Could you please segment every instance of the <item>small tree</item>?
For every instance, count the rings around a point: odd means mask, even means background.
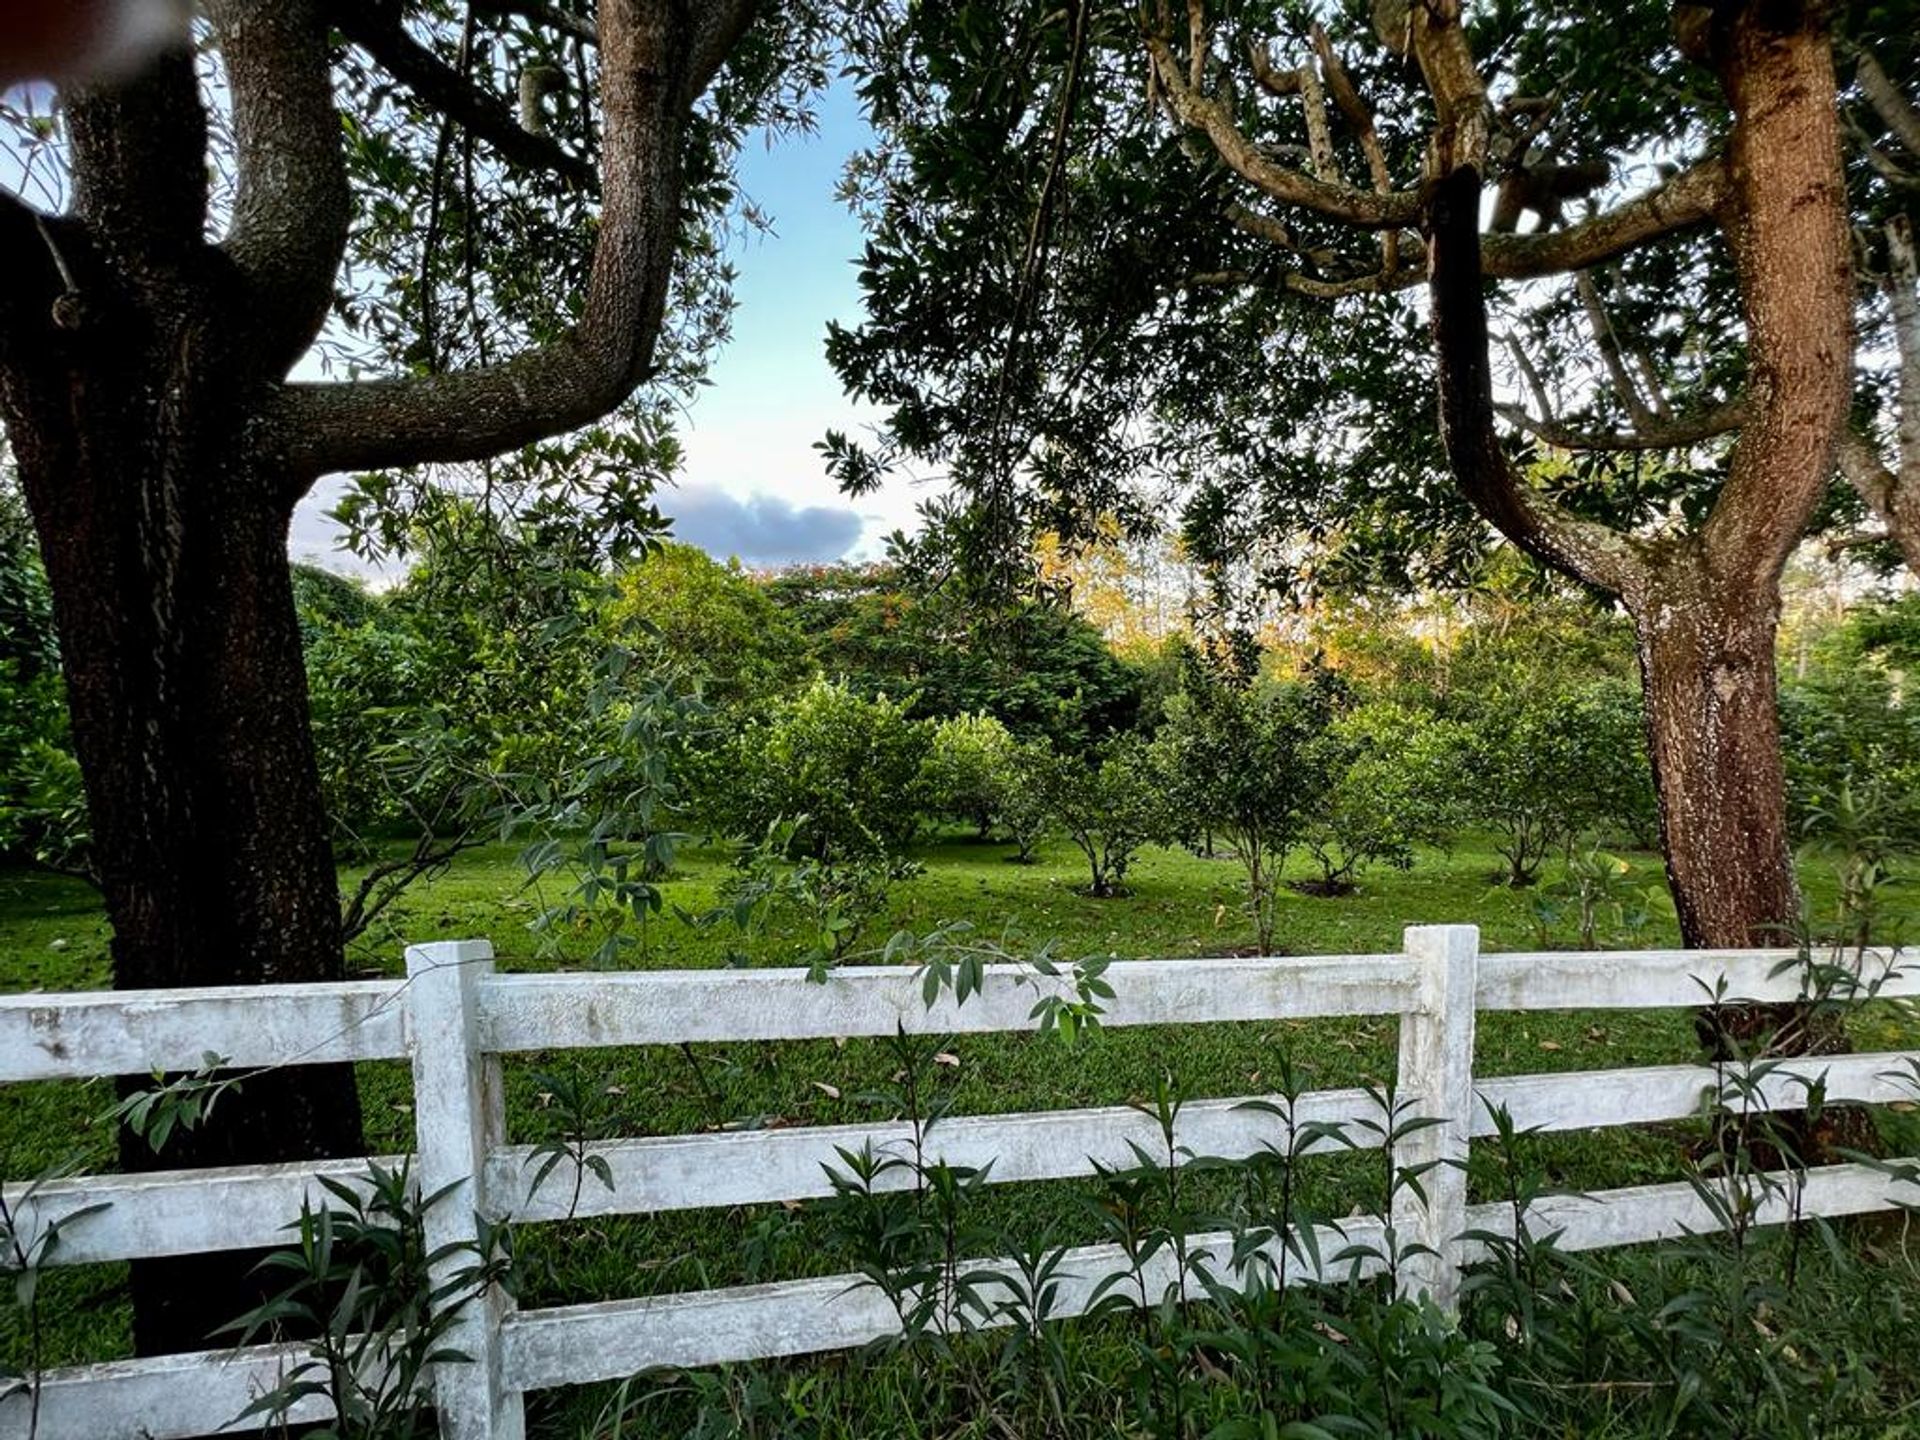
[[[844,683],[818,680],[796,697],[775,707],[767,719],[750,723],[722,758],[724,770],[715,800],[719,815],[735,833],[758,836],[779,819],[805,820],[797,840],[814,858],[829,861],[863,855],[898,854],[911,842],[921,818],[920,771],[931,741],[926,724],[908,719],[906,701],[863,697]]]
[[[1463,814],[1495,836],[1495,850],[1506,860],[1505,883],[1517,887],[1533,884],[1543,860],[1552,853],[1568,853],[1582,832],[1637,824],[1653,803],[1640,708],[1631,686],[1619,681],[1597,680],[1556,687],[1502,686],[1480,698],[1464,720],[1459,770]]]
[[[1050,791],[1050,777],[1057,758],[1043,741],[1017,742],[1007,762],[1008,780],[1001,801],[999,820],[1006,837],[1016,846],[1016,853],[1008,858],[1016,864],[1034,864],[1036,849],[1053,829],[1055,820]]]
[[[1070,755],[1053,755],[1045,777],[1048,806],[1055,820],[1084,855],[1090,867],[1089,894],[1099,899],[1126,896],[1125,877],[1137,850],[1166,835],[1166,804],[1157,769],[1143,739],[1129,735],[1118,738],[1098,763]]]
[[[935,725],[921,779],[930,807],[936,812],[973,824],[981,841],[989,840],[1012,788],[1015,739],[1001,722],[988,714],[954,716]]]
[[[1314,810],[1305,819],[1300,841],[1321,871],[1319,877],[1296,886],[1304,892],[1327,896],[1351,894],[1360,869],[1375,863],[1410,869],[1416,844],[1439,842],[1454,825],[1461,788],[1455,774],[1462,739],[1457,726],[1406,705],[1376,700],[1337,718],[1311,746],[1309,762],[1325,787]]]
[[[644,627],[652,638],[640,649],[703,681],[707,698],[716,705],[762,702],[791,693],[809,678],[814,668],[804,636],[758,581],[743,571],[737,561],[721,564],[690,544],[668,543],[650,551],[644,558],[618,576],[606,613],[616,628]]]
[[[1272,952],[1282,868],[1288,851],[1299,843],[1308,814],[1316,810],[1326,790],[1326,775],[1313,764],[1316,740],[1329,720],[1327,698],[1320,685],[1238,686],[1211,676],[1198,666],[1190,667],[1184,687],[1169,703],[1166,723],[1154,742],[1158,767],[1176,804],[1183,830],[1216,834],[1231,844],[1244,870],[1247,890],[1246,908],[1254,926],[1259,954]]]

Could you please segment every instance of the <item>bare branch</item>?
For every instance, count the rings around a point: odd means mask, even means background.
[[[1668,418],[1645,415],[1628,430],[1619,432],[1585,431],[1550,418],[1533,416],[1520,407],[1508,405],[1496,407],[1500,416],[1556,448],[1569,451],[1637,452],[1688,448],[1737,430],[1753,412],[1745,397],[1694,414]]]
[[[1539,371],[1517,336],[1510,332],[1502,338],[1521,375],[1540,415],[1549,422],[1553,420],[1554,411]]]
[[[1278,219],[1250,209],[1236,202],[1229,204],[1225,213],[1229,223],[1245,233],[1287,250],[1297,252],[1298,246],[1290,230]]]
[[[1909,568],[1920,570],[1920,456],[1903,456],[1899,472],[1888,466],[1869,439],[1849,428],[1842,436],[1837,450],[1840,473],[1886,528],[1885,538],[1896,543]]]
[[[1323,26],[1315,22],[1310,29],[1310,39],[1319,58],[1329,92],[1348,123],[1356,132],[1376,193],[1386,194],[1392,191],[1392,178],[1371,112],[1333,48]],[[1381,232],[1382,272],[1390,276],[1399,269],[1399,233],[1392,229]]]
[[[1297,69],[1280,70],[1274,66],[1271,55],[1263,45],[1249,44],[1249,58],[1256,82],[1263,89],[1277,98],[1289,98],[1299,93],[1301,72]]]
[[[229,78],[239,183],[231,224],[223,246],[245,279],[249,290],[247,324],[270,345],[268,366],[282,374],[307,350],[324,322],[333,296],[334,278],[346,244],[351,204],[340,141],[341,127],[332,92],[327,23],[314,0],[210,0],[207,9]]]
[[[1633,538],[1576,516],[1526,485],[1500,446],[1494,423],[1487,313],[1479,260],[1480,175],[1472,165],[1460,165],[1436,184],[1428,219],[1430,308],[1440,371],[1441,429],[1451,467],[1460,486],[1478,510],[1515,544],[1557,569],[1620,595],[1640,591],[1645,567]]]
[[[1189,86],[1197,92],[1205,85],[1205,64],[1210,43],[1210,36],[1205,14],[1204,0],[1187,0],[1189,64]]]
[[[1299,70],[1300,88],[1309,140],[1310,160],[1315,178],[1332,183],[1341,183],[1341,177],[1336,163],[1332,136],[1328,118],[1325,92],[1319,77],[1311,65],[1302,65]]]
[[[350,943],[357,938],[417,880],[444,870],[460,853],[479,846],[482,836],[466,831],[445,839],[437,838],[428,827],[417,837],[413,848],[406,856],[379,861],[372,866],[343,904],[341,918],[342,942]]]
[[[1889,269],[1882,283],[1893,317],[1893,328],[1899,359],[1897,438],[1902,467],[1920,466],[1920,265],[1917,260],[1911,221],[1902,213],[1889,220],[1885,229],[1888,245]]]
[[[1487,235],[1484,240],[1482,258],[1486,274],[1500,278],[1529,278],[1584,269],[1610,260],[1661,237],[1713,222],[1728,198],[1730,181],[1725,160],[1711,156],[1666,180],[1657,187],[1578,224],[1544,233]]]
[[[1634,422],[1635,428],[1640,430],[1652,416],[1655,408],[1645,401],[1624,362],[1620,344],[1591,272],[1584,270],[1575,275],[1575,287],[1586,315],[1590,332],[1601,356],[1617,398]]]
[[[1872,107],[1905,149],[1916,158],[1920,158],[1920,111],[1905,97],[1873,56],[1861,50],[1857,55],[1856,78]]]
[[[306,481],[328,471],[478,460],[598,420],[622,403],[649,374],[682,225],[680,148],[688,114],[687,75],[718,68],[712,49],[746,23],[747,3],[708,6],[695,23],[678,0],[607,0],[598,7],[603,83],[602,209],[593,260],[576,328],[567,335],[504,362],[449,374],[370,382],[286,386],[268,423],[292,473]]]
[[[593,182],[593,168],[546,136],[531,134],[519,124],[511,108],[496,97],[480,90],[406,32],[400,8],[390,0],[334,0],[334,17],[342,32],[426,104],[485,140],[506,162],[527,169],[556,173],[584,185]]]
[[[1205,134],[1223,163],[1268,195],[1364,229],[1405,228],[1418,223],[1421,197],[1414,190],[1378,194],[1335,181],[1320,180],[1275,162],[1244,136],[1220,102],[1192,86],[1170,47],[1162,37],[1150,36],[1146,42],[1158,81],[1178,121]]]
[[[1898,488],[1898,478],[1866,437],[1849,427],[1840,442],[1837,452],[1838,465],[1843,476],[1873,512],[1885,518],[1892,509]]]

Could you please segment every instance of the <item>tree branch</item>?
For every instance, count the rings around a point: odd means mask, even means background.
[[[1857,53],[1856,78],[1869,102],[1891,132],[1909,153],[1920,159],[1920,111],[1905,97],[1873,56],[1863,50]]]
[[[1883,284],[1893,318],[1893,330],[1899,359],[1897,445],[1903,474],[1909,467],[1920,467],[1920,261],[1917,257],[1911,221],[1905,214],[1897,214],[1886,224],[1889,264]]]
[[[1439,365],[1442,435],[1454,477],[1475,507],[1516,545],[1555,568],[1620,595],[1639,591],[1644,567],[1632,538],[1597,523],[1579,518],[1527,487],[1500,446],[1494,425],[1487,313],[1479,260],[1480,175],[1473,165],[1460,165],[1435,185],[1428,223],[1430,309]]]
[[[1647,192],[1575,225],[1542,233],[1487,235],[1481,252],[1486,275],[1499,278],[1529,278],[1584,269],[1604,263],[1663,236],[1714,222],[1730,193],[1726,162],[1718,156],[1703,159]]]
[[[341,918],[342,941],[349,944],[368,929],[379,916],[419,879],[444,870],[458,855],[481,844],[481,836],[466,830],[442,841],[428,829],[423,829],[407,856],[375,862],[343,904]]]
[[[1742,576],[1773,585],[1833,475],[1836,448],[1851,406],[1854,279],[1831,48],[1826,34],[1808,10],[1794,29],[1778,31],[1743,10],[1717,66],[1734,118],[1728,149],[1730,171],[1739,178],[1739,222],[1722,226],[1736,268],[1747,337],[1749,415],[1728,457],[1726,481],[1700,533],[1711,568],[1729,578]]]
[[[73,214],[86,225],[96,245],[138,269],[142,261],[163,256],[173,261],[203,246],[208,200],[206,115],[200,99],[193,55],[183,46],[166,51],[125,83],[77,91],[66,101],[73,179]]]
[[[1274,66],[1271,55],[1263,45],[1249,43],[1248,54],[1256,83],[1275,98],[1289,98],[1299,93],[1301,72],[1298,68],[1281,70]]]
[[[1572,451],[1631,452],[1689,448],[1738,429],[1752,412],[1745,397],[1694,414],[1675,417],[1642,416],[1625,432],[1584,431],[1549,417],[1535,417],[1517,405],[1496,406],[1499,415],[1557,449]]]
[[[1323,26],[1316,21],[1310,28],[1310,40],[1319,58],[1329,92],[1359,140],[1376,193],[1387,194],[1393,189],[1391,174],[1377,132],[1372,113],[1334,50]],[[1381,231],[1381,271],[1390,276],[1400,269],[1398,230]]]
[[[391,0],[334,0],[335,21],[343,33],[427,105],[484,139],[504,161],[523,168],[554,173],[586,186],[593,182],[593,168],[548,137],[524,130],[509,105],[477,88],[410,35],[405,28],[400,7]]]
[[[244,278],[249,295],[245,322],[268,343],[266,364],[278,377],[305,353],[328,316],[337,269],[345,249],[351,204],[341,147],[341,127],[332,92],[327,24],[314,0],[209,0],[207,7],[229,79],[239,180],[232,221],[223,246]]]
[[[1153,70],[1178,121],[1205,134],[1221,161],[1272,198],[1366,229],[1407,228],[1418,223],[1421,197],[1414,191],[1379,193],[1360,190],[1343,182],[1318,179],[1274,162],[1242,134],[1221,103],[1192,86],[1169,45],[1159,36],[1149,36],[1146,42]]]
[[[1617,398],[1632,420],[1635,429],[1640,429],[1652,418],[1655,408],[1647,403],[1625,365],[1621,347],[1591,272],[1584,270],[1575,274],[1575,287],[1588,321],[1589,330],[1600,353]]]
[[[706,0],[698,9],[682,103],[689,105],[707,89],[730,53],[743,37],[760,11],[762,0]]]
[[[603,0],[598,13],[603,82],[602,210],[592,263],[577,327],[566,336],[499,364],[442,375],[357,383],[286,386],[270,423],[291,472],[306,481],[328,471],[478,460],[598,420],[622,403],[649,374],[682,227],[680,149],[688,108],[688,76],[716,70],[712,47],[740,31],[748,3],[709,7],[696,25],[678,0]]]

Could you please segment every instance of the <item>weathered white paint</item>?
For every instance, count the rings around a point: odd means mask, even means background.
[[[272,1346],[238,1351],[200,1352],[55,1370],[43,1375],[37,1440],[170,1440],[207,1434],[259,1435],[258,1417],[240,1426],[232,1423],[257,1397],[274,1388],[302,1356],[302,1346]],[[0,1435],[10,1440],[26,1440],[30,1402],[21,1394],[0,1402]],[[289,1413],[295,1422],[326,1419],[331,1409],[324,1402],[304,1401]]]
[[[41,1184],[30,1199],[15,1199],[21,1185],[6,1186],[23,1233],[37,1234],[49,1223],[62,1223],[61,1241],[47,1263],[69,1265],[272,1246],[288,1243],[305,1198],[319,1208],[333,1202],[320,1179],[357,1186],[366,1180],[370,1162],[394,1169],[404,1158],[391,1156],[188,1171],[160,1171],[131,1175],[84,1176]],[[105,1207],[69,1222],[69,1217],[91,1206]]]
[[[1481,956],[1477,1005],[1484,1010],[1518,1010],[1691,1007],[1709,1004],[1719,980],[1725,978],[1727,1000],[1790,1001],[1802,996],[1802,980],[1795,950],[1749,951],[1513,952]],[[1868,985],[1877,985],[1881,997],[1920,996],[1920,951],[1873,949],[1864,954],[1857,978],[1861,999]]]
[[[1419,1124],[1394,1149],[1397,1170],[1409,1181],[1390,1200],[1395,1244],[1414,1248],[1400,1271],[1401,1292],[1414,1297],[1425,1292],[1440,1308],[1452,1310],[1458,1294],[1458,1237],[1465,1228],[1467,1159],[1473,1102],[1472,1075],[1476,1017],[1476,975],[1479,929],[1469,925],[1408,927],[1405,945],[1419,972],[1416,1007],[1401,1018],[1395,1125]]]
[[[505,1141],[505,1103],[499,1055],[485,1052],[479,1044],[479,992],[484,976],[492,971],[492,947],[483,940],[413,946],[406,951],[418,1177],[421,1194],[433,1198],[423,1217],[424,1237],[430,1252],[441,1255],[429,1268],[436,1289],[456,1284],[459,1275],[478,1263],[476,1214],[485,1202],[480,1190],[488,1155]],[[524,1440],[524,1408],[510,1396],[502,1378],[499,1349],[502,1323],[512,1309],[510,1299],[496,1286],[462,1307],[444,1337],[443,1345],[468,1357],[467,1363],[435,1365],[433,1382],[440,1434],[446,1440]]]
[[[396,980],[274,986],[102,992],[45,992],[0,996],[0,1083],[196,1070],[209,1050],[223,1056],[235,1067],[395,1058],[404,1053],[404,1009],[398,1002],[402,987]]]
[[[1695,1116],[1721,1083],[1712,1066],[1679,1065],[1551,1074],[1490,1077],[1478,1080],[1472,1135],[1481,1137],[1495,1133],[1490,1111],[1504,1103],[1517,1130],[1567,1131],[1656,1122]],[[1920,1100],[1908,1061],[1920,1060],[1920,1052],[1884,1052],[1778,1062],[1756,1083],[1769,1109],[1790,1110],[1804,1107],[1808,1081],[1824,1079],[1827,1104],[1878,1104]],[[1740,1096],[1729,1087],[1722,1102],[1730,1108],[1743,1108]]]
[[[959,1007],[948,993],[928,1009],[917,972],[905,967],[845,967],[815,984],[799,969],[497,975],[481,988],[482,1034],[489,1049],[511,1052],[546,1049],[894,1035],[900,1027],[911,1033],[966,1033],[1031,1030],[1033,1005],[1045,993],[1069,993],[1064,981],[1043,979],[1020,965],[990,965],[982,992]],[[1118,994],[1105,1004],[1102,1025],[1119,1026],[1397,1013],[1412,995],[1413,970],[1404,955],[1209,959],[1118,962],[1106,973]]]
[[[687,1042],[1027,1029],[1042,982],[1018,967],[994,967],[985,993],[958,1010],[948,996],[928,1012],[913,972],[898,968],[847,969],[818,986],[797,971],[495,976],[483,941],[411,949],[408,982],[0,998],[0,1082],[195,1068],[210,1049],[237,1066],[411,1057],[422,1188],[456,1187],[428,1215],[434,1245],[473,1239],[475,1210],[545,1221],[565,1215],[573,1178],[566,1164],[531,1198],[528,1147],[505,1147],[500,1051]],[[1489,1133],[1489,1106],[1507,1104],[1521,1129],[1576,1130],[1694,1114],[1715,1077],[1710,1067],[1674,1066],[1537,1076],[1471,1078],[1472,1017],[1477,1009],[1697,1006],[1722,975],[1730,998],[1794,999],[1798,973],[1775,973],[1791,951],[1479,955],[1472,926],[1409,930],[1407,955],[1137,962],[1114,966],[1107,1025],[1252,1021],[1343,1014],[1403,1014],[1400,1089],[1416,1110],[1447,1122],[1409,1139],[1402,1158],[1463,1155],[1468,1135]],[[844,1277],[516,1314],[498,1294],[467,1311],[452,1343],[479,1358],[435,1377],[448,1440],[519,1440],[522,1390],[628,1375],[648,1366],[704,1364],[858,1345],[896,1324],[881,1297]],[[57,1262],[79,1263],[274,1243],[321,1177],[360,1179],[364,1160],[55,1181],[18,1211],[28,1228],[100,1203],[109,1207],[66,1227]],[[615,1171],[614,1194],[589,1177],[579,1213],[602,1214],[758,1203],[823,1195],[835,1145],[901,1147],[907,1127],[883,1124],[624,1140],[598,1147]],[[88,1367],[43,1376],[41,1434],[47,1440],[167,1440],[216,1428],[274,1381],[297,1349],[269,1348]],[[932,1132],[930,1151],[958,1165],[988,1165],[994,1182],[1058,1179],[1133,1160],[1129,1139],[1158,1154],[1158,1133],[1143,1115],[1114,1108],[948,1119]],[[1542,1200],[1532,1221],[1572,1250],[1644,1242],[1712,1228],[1710,1208],[1684,1183]],[[1824,1075],[1830,1104],[1913,1099],[1901,1053],[1793,1061],[1765,1081],[1767,1104],[1790,1109],[1805,1097],[1794,1076]],[[1432,1206],[1399,1206],[1395,1229],[1463,1260],[1458,1234],[1511,1223],[1501,1206],[1466,1207],[1457,1170],[1444,1165],[1425,1176]],[[1238,1158],[1281,1139],[1279,1121],[1230,1099],[1188,1105],[1176,1143],[1195,1154]],[[1850,1215],[1920,1198],[1865,1166],[1814,1171],[1802,1201],[1803,1214]],[[1057,1314],[1077,1314],[1120,1256],[1108,1246],[1073,1251]],[[1300,1121],[1376,1119],[1362,1091],[1328,1091],[1301,1098]],[[1920,995],[1913,953],[1875,952],[1867,976],[1883,995]],[[1321,1242],[1328,1258],[1351,1242],[1377,1255],[1385,1227],[1369,1219]],[[1457,1278],[1452,1266],[1414,1269],[1409,1278],[1446,1303]],[[1194,1260],[1224,1278],[1226,1237],[1197,1241]],[[24,1436],[27,1405],[0,1402],[0,1440]],[[1172,1255],[1162,1253],[1146,1280],[1150,1299],[1174,1282]],[[1767,1224],[1789,1218],[1784,1196],[1763,1210]]]
[[[1528,1210],[1528,1228],[1538,1237],[1554,1236],[1561,1250],[1589,1251],[1711,1233],[1719,1227],[1712,1210],[1691,1184],[1676,1182],[1582,1194],[1545,1196]],[[1877,1212],[1903,1204],[1920,1204],[1920,1188],[1897,1180],[1868,1165],[1843,1164],[1810,1169],[1799,1203],[1800,1215],[1833,1218]],[[1790,1218],[1792,1175],[1787,1171],[1766,1176],[1755,1223],[1764,1226],[1784,1224]],[[1510,1235],[1513,1231],[1511,1211],[1503,1205],[1473,1206],[1468,1217],[1471,1228]],[[1479,1258],[1480,1246],[1468,1258]]]
[[[106,1206],[66,1229],[51,1264],[71,1265],[279,1244],[305,1197],[324,1204],[320,1176],[351,1185],[365,1179],[368,1160],[351,1160],[81,1177],[44,1183],[32,1199],[13,1200],[26,1233],[95,1205]],[[612,1192],[589,1175],[573,1213],[578,1218],[802,1200],[831,1194],[824,1167],[841,1164],[838,1151],[871,1143],[877,1152],[906,1153],[910,1127],[896,1122],[611,1140],[588,1147],[607,1161],[616,1181]],[[929,1156],[956,1166],[987,1167],[990,1184],[1090,1176],[1094,1159],[1109,1165],[1132,1162],[1131,1140],[1156,1153],[1161,1143],[1155,1124],[1129,1106],[947,1118],[929,1134]],[[1658,1122],[1695,1116],[1716,1080],[1711,1066],[1664,1066],[1485,1078],[1477,1081],[1472,1136],[1492,1135],[1491,1107],[1506,1104],[1518,1129],[1556,1132]],[[1920,1100],[1905,1065],[1920,1058],[1918,1051],[1847,1055],[1780,1063],[1761,1085],[1773,1109],[1796,1109],[1806,1098],[1801,1078],[1825,1077],[1828,1104],[1877,1104]],[[532,1146],[493,1149],[486,1162],[483,1209],[528,1224],[567,1218],[572,1197],[572,1163],[564,1160],[535,1192]],[[1280,1102],[1276,1094],[1189,1102],[1181,1115],[1175,1143],[1195,1156],[1240,1160],[1283,1138],[1273,1116],[1244,1108],[1249,1101]],[[1302,1094],[1297,1101],[1298,1122],[1345,1122],[1358,1148],[1375,1144],[1373,1133],[1351,1122],[1379,1118],[1367,1092],[1353,1089]],[[383,1155],[372,1162],[394,1169],[407,1157]],[[897,1172],[881,1178],[881,1188],[910,1182]]]
[[[904,1122],[730,1132],[615,1141],[588,1147],[607,1161],[615,1182],[611,1190],[590,1173],[580,1188],[576,1217],[730,1206],[822,1197],[833,1193],[824,1167],[847,1168],[838,1151],[857,1151],[868,1142],[878,1154],[910,1155],[913,1132]],[[927,1157],[957,1166],[986,1167],[989,1184],[1092,1176],[1096,1161],[1112,1167],[1139,1163],[1130,1141],[1156,1157],[1165,1153],[1157,1122],[1129,1106],[1067,1111],[947,1117],[926,1133]],[[1175,1145],[1197,1157],[1241,1159],[1285,1142],[1285,1128],[1274,1115],[1244,1108],[1246,1100],[1189,1101],[1177,1119]],[[573,1199],[574,1164],[564,1158],[536,1191],[531,1185],[538,1169],[532,1146],[499,1150],[489,1160],[486,1191],[491,1200],[523,1222],[566,1218]],[[1295,1123],[1377,1121],[1379,1108],[1365,1090],[1347,1089],[1298,1096]],[[895,1170],[877,1180],[878,1189],[910,1188],[911,1176]],[[1350,1133],[1359,1148],[1379,1143],[1371,1133],[1354,1126]],[[1249,1098],[1278,1102],[1277,1095]],[[1327,1141],[1315,1149],[1339,1148]]]
[[[504,1349],[508,1382],[521,1392],[616,1379],[658,1366],[695,1367],[734,1360],[765,1359],[851,1348],[899,1332],[897,1317],[882,1295],[855,1275],[845,1274],[815,1279],[522,1312],[508,1319]],[[1306,1274],[1295,1257],[1289,1283],[1377,1273],[1383,1227],[1376,1219],[1358,1219],[1316,1230],[1322,1267]],[[1064,1260],[1054,1319],[1086,1313],[1098,1284],[1110,1274],[1129,1275],[1123,1253],[1113,1245],[1073,1248]],[[1197,1277],[1203,1267],[1220,1282],[1233,1283],[1230,1234],[1195,1236],[1188,1252],[1191,1289],[1198,1294]],[[1164,1249],[1144,1269],[1146,1300],[1156,1304],[1176,1282],[1178,1261]],[[1141,1292],[1130,1277],[1115,1292],[1138,1304]],[[965,1266],[971,1272],[1005,1269],[1005,1261],[983,1261]],[[1348,1249],[1363,1251],[1368,1258],[1335,1262]],[[1006,1293],[988,1285],[982,1292],[990,1303]],[[1268,1246],[1268,1260],[1277,1261],[1277,1241]]]

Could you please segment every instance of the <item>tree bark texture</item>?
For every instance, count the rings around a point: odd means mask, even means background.
[[[1631,536],[1579,518],[1530,486],[1506,458],[1495,433],[1478,227],[1485,103],[1456,25],[1429,31],[1421,58],[1444,119],[1428,215],[1430,286],[1443,430],[1450,463],[1469,498],[1505,535],[1546,564],[1619,596],[1635,619],[1668,873],[1685,942],[1693,947],[1783,944],[1800,918],[1783,795],[1773,646],[1781,571],[1828,482],[1850,399],[1853,294],[1830,43],[1819,6],[1753,3],[1717,5],[1696,52],[1715,66],[1734,118],[1727,154],[1728,190],[1717,216],[1736,265],[1747,329],[1749,393],[1721,492],[1703,526],[1686,538]]]
[[[1700,565],[1678,559],[1660,568],[1634,610],[1649,746],[1659,801],[1662,848],[1683,938],[1689,946],[1758,947],[1792,945],[1799,903],[1787,832],[1778,726],[1775,642],[1777,599],[1772,585],[1727,593],[1729,587],[1716,587]]]
[[[125,84],[66,95],[75,203],[66,216],[43,215],[0,193],[0,409],[45,556],[119,988],[338,980],[344,965],[337,880],[308,719],[306,682],[286,545],[293,505],[322,472],[357,465],[400,465],[483,456],[596,419],[618,405],[648,374],[681,231],[679,153],[686,115],[754,14],[753,0],[603,0],[596,13],[602,66],[601,210],[591,279],[575,331],[490,369],[414,380],[292,387],[284,377],[317,336],[332,300],[351,208],[331,75],[333,15],[317,0],[203,0],[228,82],[238,186],[227,235],[208,239],[207,122],[192,55],[177,49]],[[365,1153],[352,1067],[292,1067],[253,1076],[221,1098],[209,1124],[170,1138],[162,1155],[123,1135],[122,1160],[129,1169],[291,1161]],[[195,1349],[258,1300],[248,1256],[214,1256],[134,1264],[135,1345],[140,1354]]]
[[[97,867],[109,920],[115,986],[138,988],[341,979],[343,965],[336,877],[307,717],[306,681],[285,549],[294,488],[249,448],[244,431],[253,353],[224,339],[215,289],[180,273],[138,288],[112,284],[103,270],[87,288],[72,330],[48,319],[1,373],[7,425],[54,597],[76,751],[84,777]],[[326,1065],[252,1077],[220,1099],[210,1126],[172,1136],[161,1154],[123,1130],[121,1163],[133,1170],[339,1157],[364,1153],[352,1067]],[[142,1354],[203,1347],[255,1294],[243,1278],[256,1257],[233,1255],[134,1264],[135,1345]]]

